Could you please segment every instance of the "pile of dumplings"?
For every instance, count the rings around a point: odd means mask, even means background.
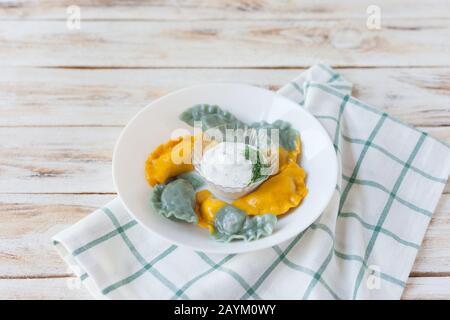
[[[148,183],[154,188],[151,200],[152,205],[157,212],[168,219],[190,223],[209,230],[212,236],[218,241],[227,242],[235,240],[251,241],[270,235],[274,230],[278,217],[285,214],[291,209],[298,206],[308,193],[305,183],[306,173],[297,163],[301,152],[301,140],[298,132],[286,121],[278,120],[271,124],[264,121],[248,125],[238,119],[233,115],[217,106],[203,104],[191,107],[180,115],[180,119],[192,127],[195,122],[201,122],[204,130],[215,128],[229,129],[250,128],[258,129],[263,128],[268,129],[275,128],[279,130],[279,171],[261,184],[258,188],[244,196],[229,203],[215,197],[209,190],[205,189],[202,177],[195,172],[192,162],[175,163],[171,156],[173,151],[179,148],[182,157],[192,157],[194,142],[194,136],[182,137],[172,139],[157,147],[149,156],[146,162],[145,170]],[[181,148],[181,143],[189,143],[188,148]],[[186,154],[182,154],[183,150],[191,150]]]

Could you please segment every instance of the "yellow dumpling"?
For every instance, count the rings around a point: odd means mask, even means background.
[[[268,213],[279,215],[286,213],[291,208],[298,206],[302,200],[307,194],[308,191],[305,185],[306,172],[296,162],[290,161],[284,165],[278,174],[270,178],[259,186],[256,190],[234,201],[233,205],[251,215],[256,215]]]
[[[295,149],[289,151],[280,146],[279,149],[279,169],[282,170],[288,163],[293,162],[297,162],[299,156],[301,152],[301,144],[300,137],[297,137],[296,141],[296,145]]]
[[[221,208],[227,204],[227,203],[214,197],[209,190],[203,190],[196,193],[197,210],[198,218],[198,225],[203,228],[208,228],[212,234],[214,230],[214,219],[216,214]]]
[[[145,169],[146,173],[146,178],[150,185],[153,186],[157,184],[165,183],[167,179],[178,175],[185,172],[193,170],[192,159],[192,153],[194,142],[193,136],[185,136],[170,140],[167,142],[158,146],[149,156],[146,161]]]

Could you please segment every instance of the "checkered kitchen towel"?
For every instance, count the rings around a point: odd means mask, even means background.
[[[448,146],[364,103],[351,96],[351,85],[326,65],[316,65],[282,88],[279,93],[293,100],[316,116],[327,130],[334,144],[340,162],[341,174],[331,204],[312,226],[289,241],[261,251],[243,254],[220,255],[197,252],[173,245],[148,232],[129,215],[118,198],[54,237],[55,246],[92,294],[100,298],[125,299],[301,299],[396,299],[400,298],[428,224],[448,178],[450,167],[450,150]]]

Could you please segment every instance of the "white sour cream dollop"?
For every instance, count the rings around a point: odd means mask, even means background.
[[[246,144],[242,143],[228,142],[222,142],[208,149],[204,154],[201,160],[201,172],[204,177],[211,182],[218,185],[228,187],[238,188],[247,186],[250,182],[252,178],[252,162],[250,159],[246,159]]]

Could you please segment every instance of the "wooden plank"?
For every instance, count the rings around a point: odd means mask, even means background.
[[[428,299],[439,300],[450,300],[450,277],[418,277],[416,278],[409,278],[406,288],[403,294],[402,299],[407,300],[424,300]]]
[[[10,195],[1,194],[0,199],[0,278],[10,277],[58,277],[65,276],[71,273],[65,264],[55,251],[51,243],[51,237],[61,230],[70,226],[113,198],[113,195],[22,195],[18,194]],[[442,197],[430,225],[412,271],[413,275],[427,276],[450,274],[450,250],[448,246],[450,242],[450,194]]]
[[[114,198],[114,195],[0,195],[0,277],[41,277],[62,276],[71,274],[71,272],[55,250],[51,242],[51,237],[60,231],[72,225],[96,209]]]
[[[93,299],[85,288],[77,286],[77,280],[73,278],[58,278],[56,279],[0,279],[0,299],[70,299],[74,300],[83,299]],[[410,278],[403,294],[402,299],[407,300],[445,299],[446,300],[450,299],[450,277],[420,277],[418,278]]]
[[[287,67],[305,67],[322,60],[326,61],[335,66],[350,66],[354,67],[369,66],[450,66],[450,60],[450,26],[447,19],[396,19],[383,19],[384,27],[380,30],[368,30],[365,19],[352,20],[298,21],[238,21],[231,23],[227,21],[158,22],[148,21],[84,21],[80,30],[68,30],[65,21],[0,21],[0,66],[106,67]]]
[[[111,171],[111,161],[114,144],[122,129],[122,127],[4,127],[0,129],[0,193],[107,193],[114,192]],[[450,127],[442,127],[445,134],[442,138],[449,139]]]
[[[0,69],[0,126],[123,126],[141,108],[153,100],[176,89],[201,83],[237,81],[275,90],[299,75],[304,69],[285,70],[257,69],[159,69],[93,70],[25,68],[12,68],[6,67]],[[412,125],[419,126],[450,126],[450,108],[448,104],[448,91],[450,87],[450,68],[420,68],[398,69],[394,68],[360,69],[338,69],[346,79],[355,84],[354,95],[364,101],[380,108]]]
[[[86,289],[78,284],[78,279],[74,278],[45,278],[41,279],[0,279],[0,300],[17,300],[19,299],[26,300],[88,300],[93,299]]]
[[[108,127],[104,128],[100,127],[90,128],[81,127],[71,128],[34,128],[0,128],[0,173],[0,192],[13,192],[26,193],[33,192],[46,193],[51,192],[62,193],[69,192],[74,193],[90,192],[101,193],[114,191],[112,183],[111,166],[112,153],[114,144],[122,128]]]
[[[375,3],[370,0],[342,0],[338,2],[330,0],[322,0],[318,2],[310,2],[298,0],[283,1],[271,0],[215,0],[206,2],[201,0],[169,1],[162,0],[154,1],[129,0],[125,1],[113,0],[103,1],[81,0],[48,0],[34,1],[0,0],[0,19],[63,19],[67,17],[66,10],[68,6],[76,4],[82,9],[82,19],[115,19],[188,20],[227,19],[329,19],[358,17],[365,19],[367,7]],[[445,0],[411,1],[407,3],[400,1],[378,0],[375,4],[381,8],[382,17],[390,18],[394,17],[428,18],[449,17],[448,4]]]
[[[450,240],[450,194],[444,194],[441,197],[435,212],[434,213],[426,233],[412,270],[413,274],[421,276],[443,274],[450,276],[450,250],[449,246]],[[450,183],[447,183],[447,188],[450,184]]]

